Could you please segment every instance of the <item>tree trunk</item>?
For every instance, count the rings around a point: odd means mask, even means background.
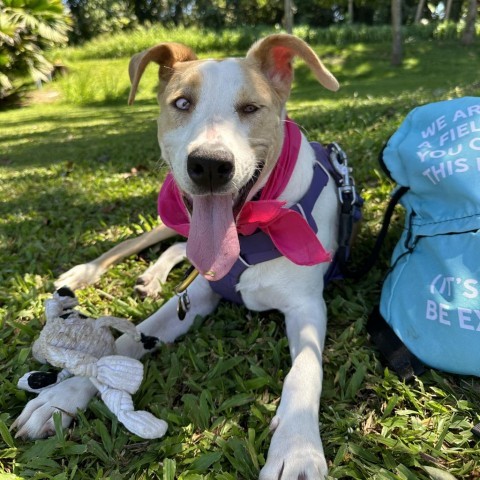
[[[391,64],[394,66],[400,66],[402,63],[402,36],[401,27],[402,7],[401,9],[402,0],[392,0],[391,3],[392,32],[393,42],[392,55]]]
[[[422,18],[422,16],[425,4],[425,0],[420,0],[417,7],[414,23],[417,24],[419,24]]]
[[[465,0],[453,0],[450,14],[450,18],[453,22],[458,23],[461,19],[464,1]]]
[[[446,6],[445,13],[444,21],[447,22],[450,20],[450,17],[453,0],[447,0]]]
[[[462,35],[462,40],[461,40],[464,45],[470,45],[474,43],[476,31],[475,30],[475,26],[477,14],[477,0],[469,0],[468,5],[468,9],[466,19],[466,23],[464,31]]]
[[[291,34],[293,30],[293,9],[292,0],[285,0],[284,5],[285,27],[286,31]]]
[[[349,24],[353,24],[354,20],[354,0],[348,0],[348,22]]]

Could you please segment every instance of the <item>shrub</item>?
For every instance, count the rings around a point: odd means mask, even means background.
[[[69,19],[65,13],[61,0],[2,0],[0,4],[0,100],[17,91],[26,78],[36,81],[47,81],[53,67],[45,55],[45,51],[49,48],[55,46],[65,45],[68,40]]]

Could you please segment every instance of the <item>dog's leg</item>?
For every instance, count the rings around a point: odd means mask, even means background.
[[[322,354],[326,329],[326,306],[322,298],[304,298],[304,303],[297,303],[288,310],[284,311],[291,355],[293,362],[292,367],[285,379],[280,405],[270,427],[273,435],[266,464],[260,474],[260,480],[322,480],[327,474],[327,467],[320,438],[318,417],[323,371],[322,370]]]
[[[197,277],[188,290],[191,303],[191,308],[182,322],[178,319],[176,310],[178,298],[173,297],[154,314],[138,325],[137,329],[150,339],[148,343],[137,342],[129,335],[123,335],[116,341],[117,354],[138,359],[153,348],[155,341],[151,341],[151,337],[158,340],[157,344],[174,342],[179,336],[187,332],[197,315],[204,316],[212,312],[218,304],[220,297],[212,291],[207,281],[201,277]],[[77,377],[72,377],[41,392],[38,397],[30,401],[11,427],[18,429],[17,435],[26,438],[42,438],[55,433],[52,415],[56,412],[62,412],[62,424],[64,428],[70,424],[78,409],[85,409],[89,401],[96,394],[96,389],[87,378]]]
[[[87,285],[95,283],[107,270],[111,266],[124,258],[139,252],[146,248],[176,235],[176,232],[162,224],[149,231],[139,236],[120,243],[96,259],[90,262],[76,266],[61,275],[55,282],[56,289],[66,286],[73,290],[78,288],[83,285]]]
[[[186,242],[180,242],[173,245],[164,252],[162,254],[156,262],[145,271],[142,275],[138,277],[135,288],[136,293],[142,298],[149,296],[152,297],[157,297],[162,289],[162,286],[166,281],[168,275],[174,266],[183,261],[186,257]]]

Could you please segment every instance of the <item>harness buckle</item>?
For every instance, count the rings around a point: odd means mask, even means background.
[[[353,177],[349,174],[353,171],[348,165],[348,159],[346,154],[340,146],[336,142],[332,142],[329,156],[330,156],[331,163],[335,170],[341,178],[339,180],[340,186],[338,187],[339,199],[342,204],[344,203],[344,197],[348,198],[352,206],[356,202],[355,183]]]

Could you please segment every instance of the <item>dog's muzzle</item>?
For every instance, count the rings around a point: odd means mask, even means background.
[[[188,155],[187,164],[187,171],[190,178],[195,184],[207,193],[214,193],[218,191],[228,183],[233,177],[235,169],[234,162],[234,155],[223,147],[219,146],[218,148],[208,148],[200,147],[195,149]]]

